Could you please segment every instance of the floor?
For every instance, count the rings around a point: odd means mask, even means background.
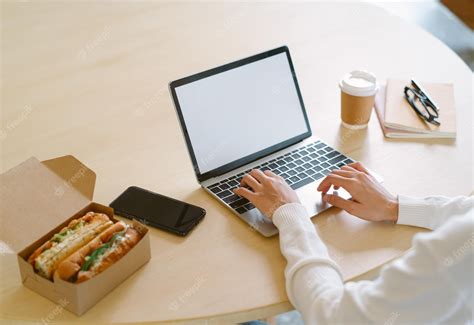
[[[447,45],[464,60],[469,67],[474,71],[474,42],[473,31],[469,28],[441,3],[436,0],[410,0],[398,1],[368,0],[368,1],[403,19],[416,24],[432,34]],[[304,324],[300,314],[296,311],[292,311],[274,317],[269,324],[284,325],[302,325]],[[268,323],[256,321],[245,324],[258,325],[264,325]]]

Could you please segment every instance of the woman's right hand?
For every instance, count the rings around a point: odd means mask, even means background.
[[[318,185],[318,191],[323,192],[323,200],[328,203],[344,210],[353,215],[365,220],[374,221],[387,221],[396,222],[398,218],[398,198],[387,191],[367,170],[361,163],[356,162],[333,171]],[[332,186],[336,189],[341,187],[351,194],[352,198],[350,201],[333,194],[326,194]]]

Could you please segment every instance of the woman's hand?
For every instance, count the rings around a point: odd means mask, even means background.
[[[367,170],[361,163],[357,162],[342,167],[341,169],[332,171],[321,183],[318,187],[318,191],[323,192],[323,200],[332,205],[340,208],[357,217],[371,221],[389,221],[396,222],[398,218],[398,201],[397,197],[388,192]],[[352,200],[346,200],[336,195],[326,194],[332,185],[336,189],[342,187],[351,194]]]
[[[300,203],[299,199],[295,191],[287,184],[283,178],[268,170],[264,172],[255,169],[243,177],[241,182],[241,186],[248,186],[252,191],[244,187],[240,187],[234,190],[234,193],[249,200],[253,204],[264,214],[271,219],[275,211],[281,206],[287,203]]]

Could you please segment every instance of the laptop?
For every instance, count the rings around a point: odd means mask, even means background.
[[[197,180],[202,188],[232,211],[236,215],[264,236],[273,236],[279,232],[273,223],[247,200],[234,194],[232,190],[239,186],[241,178],[253,169],[270,170],[284,178],[289,185],[296,191],[302,203],[313,217],[331,206],[323,202],[321,195],[316,189],[325,176],[333,170],[353,162],[353,160],[312,135],[312,133],[288,47],[284,46],[230,63],[171,82],[170,90]],[[351,196],[343,189],[339,189],[336,194],[346,199]]]

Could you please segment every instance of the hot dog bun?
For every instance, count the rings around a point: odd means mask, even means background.
[[[140,241],[141,237],[140,233],[135,229],[128,226],[121,221],[114,224],[105,230],[95,238],[60,263],[57,269],[57,274],[61,279],[72,282],[79,283],[83,282],[102,272],[122,257],[136,245]]]
[[[125,255],[140,241],[141,237],[137,230],[130,227],[128,227],[123,235],[120,239],[116,240],[114,244],[104,252],[102,256],[98,259],[97,263],[92,264],[92,266],[86,271],[80,270],[77,275],[77,279],[76,283],[80,283],[88,280],[94,276],[102,272]]]
[[[28,259],[28,263],[32,264],[34,267],[34,260],[44,251],[52,247],[54,242],[54,241],[51,240],[55,237],[54,236],[49,240],[47,241],[33,252]],[[59,234],[65,232],[70,229],[72,229],[82,220],[85,222],[90,222],[95,213],[91,212],[90,212],[88,213],[82,217],[77,219],[73,219],[67,226],[61,229],[58,233]]]
[[[28,262],[32,264],[37,272],[42,276],[50,280],[59,263],[90,241],[105,229],[111,226],[113,223],[106,214],[90,212],[82,217],[71,221],[68,226],[63,228],[60,232],[56,233],[52,238],[42,245],[29,257]]]
[[[108,228],[87,244],[74,253],[59,264],[57,271],[59,277],[65,280],[69,280],[73,278],[79,271],[84,263],[87,256],[91,254],[93,251],[109,241],[112,237],[115,234],[126,229],[126,224],[121,221],[114,224]]]

